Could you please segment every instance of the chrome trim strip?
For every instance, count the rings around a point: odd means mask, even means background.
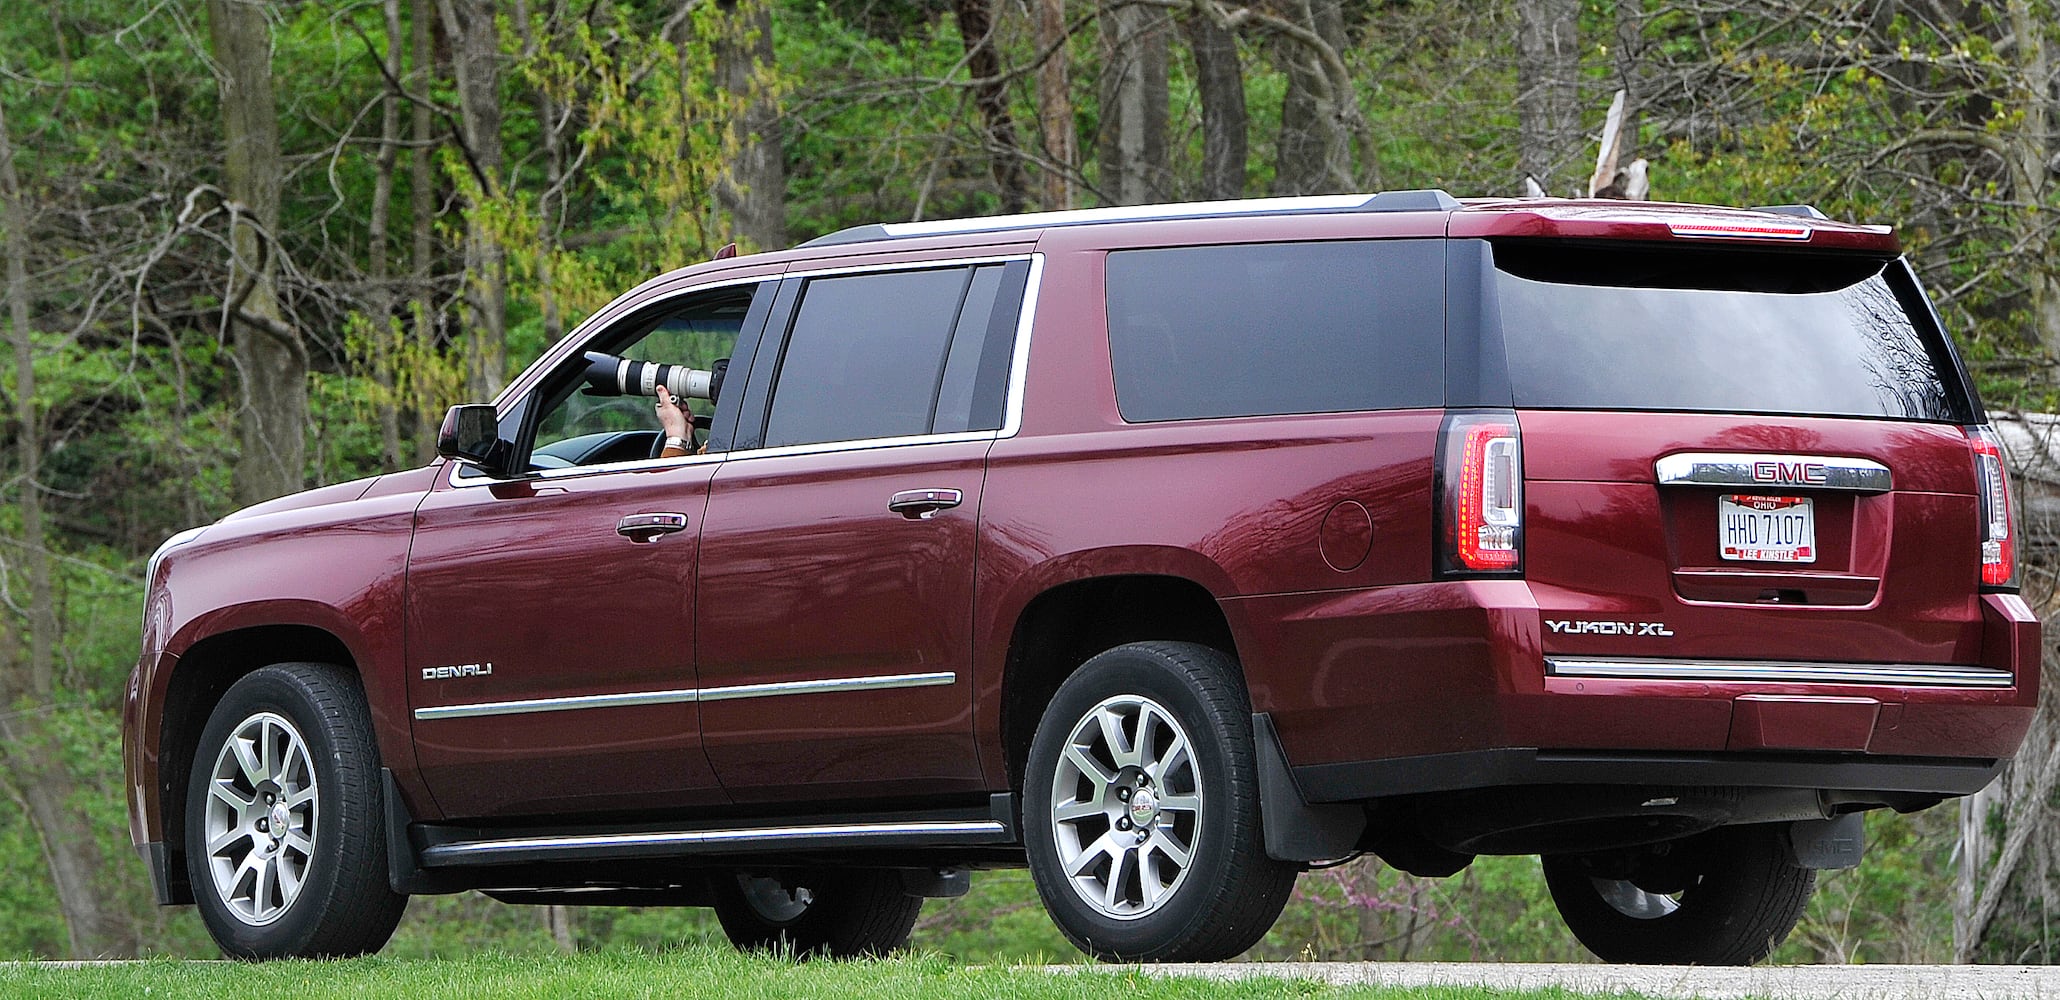
[[[413,714],[417,720],[427,720],[537,713],[611,707],[622,707],[686,703],[697,701],[699,693],[696,689],[673,690],[624,693],[574,697],[519,700],[416,708]]]
[[[1021,428],[1030,344],[1034,328],[1034,319],[1044,268],[1045,254],[1035,253],[1030,256],[1030,271],[1027,277],[1019,318],[1006,393],[1004,424],[998,434],[998,438],[1013,438]]]
[[[708,688],[696,688],[423,707],[414,709],[414,718],[421,721],[604,708],[734,700],[804,694],[911,688],[955,684],[956,673],[948,671],[781,682]]]
[[[804,694],[894,689],[947,685],[955,683],[957,674],[947,671],[924,673],[753,684],[703,689],[698,700],[708,702]]]
[[[1739,661],[1703,661],[1660,659],[1606,659],[1546,657],[1547,671],[1551,676],[1569,677],[1765,683],[1825,683],[1995,689],[2010,688],[2016,681],[2009,670],[1972,666]]]
[[[1888,492],[1893,486],[1889,468],[1878,462],[1862,458],[1759,453],[1680,453],[1660,457],[1655,463],[1656,480],[1663,485],[1737,486],[1764,489],[1796,488],[1845,490],[1863,492]]]
[[[430,847],[421,852],[425,863],[449,858],[533,850],[585,850],[624,847],[713,846],[850,837],[979,835],[998,836],[1006,834],[1006,827],[997,820],[926,821],[816,826],[796,826],[718,830],[547,837],[491,841],[461,842]]]

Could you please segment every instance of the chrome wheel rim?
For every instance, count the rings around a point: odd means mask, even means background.
[[[269,924],[287,913],[303,889],[313,857],[319,801],[317,783],[306,741],[292,721],[268,711],[244,719],[219,749],[210,774],[203,821],[207,866],[216,895],[236,919],[253,926]]]
[[[1170,712],[1150,698],[1122,694],[1100,702],[1074,725],[1056,765],[1049,809],[1059,863],[1068,885],[1096,913],[1119,920],[1138,919],[1165,907],[1188,877],[1199,841],[1202,803],[1201,776],[1189,737]]]
[[[1633,919],[1648,920],[1661,918],[1676,911],[1681,904],[1673,896],[1647,891],[1628,880],[1593,878],[1592,882],[1597,892],[1606,904],[1618,912]]]

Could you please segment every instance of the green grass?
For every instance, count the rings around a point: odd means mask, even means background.
[[[1291,997],[1385,1000],[1482,1000],[1492,997],[1574,1000],[1581,995],[1560,991],[1506,992],[1455,987],[1417,990],[1329,987],[1309,982],[1266,979],[1220,982],[1191,978],[1160,978],[1125,969],[1082,969],[1076,972],[1048,972],[1024,966],[968,967],[935,955],[862,962],[794,962],[709,947],[693,947],[662,952],[612,951],[565,956],[491,954],[462,959],[371,958],[337,962],[207,963],[158,962],[65,969],[28,964],[0,966],[0,996],[77,998],[288,997],[298,1000],[399,997],[456,1000],[463,998],[807,998],[811,1000],[920,998],[924,1000],[1082,998],[1117,1000],[1232,1000]]]

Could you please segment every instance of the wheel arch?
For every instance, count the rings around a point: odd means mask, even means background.
[[[161,697],[154,787],[145,793],[157,802],[158,832],[164,844],[165,882],[173,903],[192,903],[184,859],[186,793],[198,737],[221,698],[239,679],[267,665],[285,662],[317,662],[334,664],[357,674],[360,661],[346,642],[331,630],[310,624],[283,623],[248,626],[217,632],[195,641],[178,655]]]
[[[1014,620],[1002,677],[998,731],[1009,788],[1020,789],[1032,737],[1046,707],[1061,684],[1090,656],[1123,643],[1150,640],[1192,641],[1238,657],[1238,644],[1230,621],[1214,593],[1191,576],[1161,572],[1132,572],[1076,578],[1047,587],[1028,600]]]

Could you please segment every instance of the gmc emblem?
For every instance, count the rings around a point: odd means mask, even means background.
[[[1827,480],[1826,468],[1822,463],[1803,462],[1756,461],[1752,470],[1754,480],[1761,483],[1823,485]]]

